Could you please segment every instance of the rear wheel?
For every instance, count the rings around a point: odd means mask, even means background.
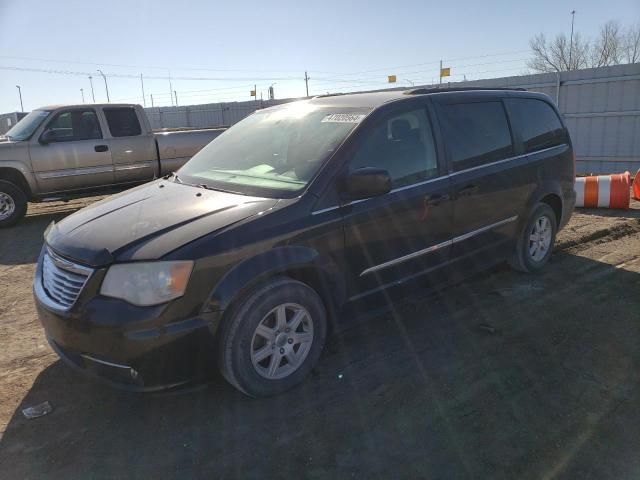
[[[539,203],[532,211],[517,242],[516,249],[509,263],[515,269],[523,272],[532,273],[541,269],[548,261],[551,255],[557,231],[557,220],[553,209],[548,205],[544,203]]]
[[[326,312],[321,299],[315,291],[303,283],[284,277],[278,277],[259,287],[247,296],[234,308],[222,327],[219,366],[224,377],[233,385],[248,395],[257,397],[273,395],[287,390],[301,382],[316,364],[322,350],[326,335]]]
[[[8,181],[0,180],[0,228],[8,227],[13,225],[19,221],[26,214],[27,206],[27,200],[26,196],[22,190],[14,184]]]

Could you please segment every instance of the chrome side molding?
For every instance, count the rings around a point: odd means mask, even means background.
[[[517,220],[518,216],[516,215],[469,232],[449,240],[397,258],[366,269],[359,275],[361,277],[367,274],[375,272],[404,262],[436,251],[444,247],[452,246],[457,243],[464,241],[477,235],[515,221]]]

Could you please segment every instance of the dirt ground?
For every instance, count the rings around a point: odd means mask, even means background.
[[[500,268],[434,295],[411,298],[390,307],[388,311],[359,322],[331,338],[315,374],[300,387],[273,399],[253,400],[241,395],[221,379],[188,391],[146,395],[126,393],[89,381],[62,365],[46,343],[33,306],[31,282],[45,227],[92,200],[31,206],[27,218],[16,228],[0,231],[0,479],[79,478],[387,478],[626,479],[640,477],[640,204],[630,211],[580,210],[561,234],[551,262],[541,274],[532,276]],[[25,420],[20,409],[47,400],[55,407],[51,414],[34,420]]]

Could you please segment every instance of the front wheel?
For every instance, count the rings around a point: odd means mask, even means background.
[[[27,200],[26,196],[22,190],[14,184],[8,181],[0,180],[0,228],[8,227],[13,225],[19,221],[26,214],[27,206]]]
[[[326,333],[326,312],[322,301],[315,291],[303,283],[284,277],[278,277],[256,289],[241,301],[224,321],[220,337],[220,351],[219,365],[222,375],[234,386],[248,395],[256,397],[274,395],[285,391],[300,383],[317,363],[325,341]]]
[[[512,267],[519,271],[530,273],[538,271],[545,266],[551,255],[557,231],[557,220],[553,209],[548,205],[544,203],[539,203],[532,211],[518,239],[515,250],[509,262]]]

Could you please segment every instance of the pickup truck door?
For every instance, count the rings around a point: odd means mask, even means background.
[[[30,158],[41,193],[49,193],[83,189],[112,184],[114,179],[112,159],[108,141],[104,137],[95,109],[80,107],[60,111],[48,121],[41,134],[30,144]]]
[[[158,167],[158,161],[155,137],[152,132],[144,132],[134,107],[105,107],[103,111],[110,136],[111,153],[114,166],[115,184],[149,181],[155,177]]]

